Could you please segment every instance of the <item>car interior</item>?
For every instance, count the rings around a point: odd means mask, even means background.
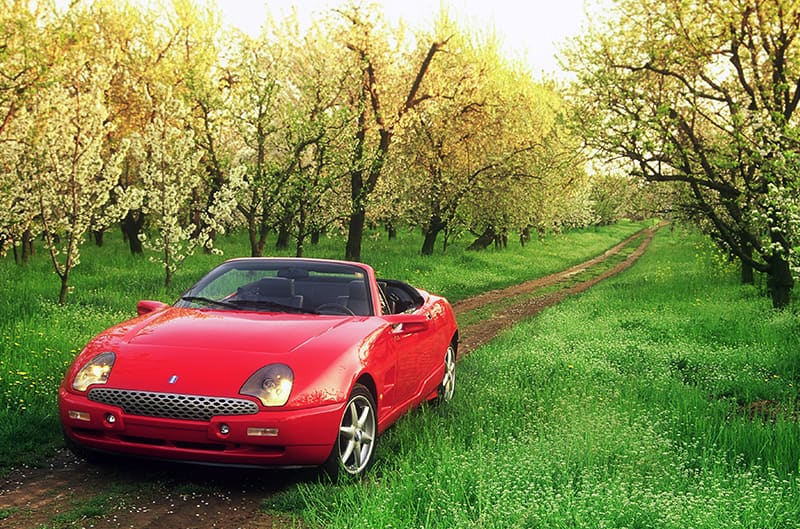
[[[269,276],[239,287],[236,294],[236,299],[252,301],[268,301],[291,307],[312,310],[318,307],[333,304],[345,307],[355,315],[366,316],[372,314],[367,289],[363,280],[344,280],[338,277],[311,277],[306,273],[302,278],[279,272],[277,277]],[[393,280],[378,280],[382,314],[399,314],[413,311],[423,304],[423,298],[415,288],[401,281]]]
[[[235,266],[228,269],[202,283],[197,291],[202,297],[221,300],[230,303],[252,303],[254,307],[264,303],[324,314],[349,314],[359,316],[372,316],[373,312],[368,284],[362,272],[354,268],[328,268],[312,269],[293,266],[269,269],[249,265],[241,268]],[[413,312],[424,303],[423,298],[415,288],[401,281],[381,278],[377,283],[381,314],[399,314]]]

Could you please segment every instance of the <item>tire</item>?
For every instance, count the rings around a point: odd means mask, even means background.
[[[367,472],[374,462],[378,437],[377,424],[377,410],[374,398],[370,391],[364,386],[356,383],[349,397],[340,422],[338,435],[331,452],[324,466],[325,471],[334,481],[340,474],[352,478],[360,478]]]
[[[447,349],[445,354],[444,363],[445,369],[443,378],[438,388],[436,401],[439,403],[449,402],[453,397],[455,391],[456,377],[456,352],[453,344],[450,344]]]

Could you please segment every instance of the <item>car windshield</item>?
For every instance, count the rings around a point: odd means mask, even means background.
[[[222,310],[237,310],[366,316],[373,315],[373,308],[365,269],[346,263],[306,260],[255,258],[228,261],[213,270],[182,295],[176,306]]]

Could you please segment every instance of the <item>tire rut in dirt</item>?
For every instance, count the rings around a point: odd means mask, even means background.
[[[654,228],[646,228],[634,234],[601,255],[560,272],[503,289],[491,291],[453,304],[457,316],[462,315],[472,310],[501,302],[517,296],[521,296],[542,289],[555,286],[570,279],[578,274],[599,266],[619,253],[632,242],[638,238],[644,236],[634,251],[618,264],[586,280],[567,285],[558,290],[519,301],[485,319],[466,326],[459,330],[460,340],[459,359],[465,355],[491,340],[503,331],[562,301],[565,297],[585,291],[601,281],[618,274],[632,266],[647,249],[656,231],[666,224],[662,223]]]
[[[301,481],[310,479],[311,473],[307,471],[287,471],[224,469],[159,464],[125,460],[116,464],[97,465],[78,460],[64,450],[53,460],[59,462],[57,468],[52,465],[47,469],[24,469],[16,471],[0,486],[0,510],[12,513],[0,522],[4,529],[29,529],[54,525],[54,521],[90,503],[102,512],[75,523],[81,526],[97,529],[138,528],[170,529],[203,528],[242,528],[264,529],[292,526],[290,517],[264,513],[260,508],[264,499]]]

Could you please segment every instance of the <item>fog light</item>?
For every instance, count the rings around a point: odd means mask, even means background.
[[[90,422],[91,420],[90,414],[87,412],[78,411],[74,410],[68,410],[68,416],[70,419],[83,421]]]
[[[106,422],[109,424],[113,424],[116,422],[116,418],[113,414],[109,413],[108,413],[105,418]]]
[[[230,432],[230,427],[226,424],[222,424],[219,426],[219,430],[220,434],[224,435],[228,435]]]
[[[278,436],[279,432],[278,428],[247,428],[247,435],[250,436],[276,437]]]

